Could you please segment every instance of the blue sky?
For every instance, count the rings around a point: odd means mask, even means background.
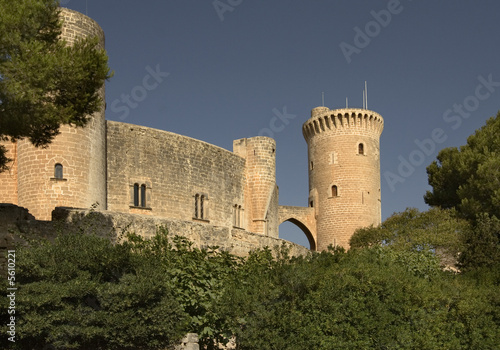
[[[362,107],[362,92],[365,79],[368,85],[368,108],[384,116],[385,128],[381,138],[382,208],[383,219],[408,207],[427,210],[422,196],[428,189],[426,169],[441,148],[464,145],[468,137],[500,109],[500,39],[498,25],[500,2],[492,0],[473,1],[396,1],[343,1],[173,0],[169,1],[155,0],[62,0],[62,5],[86,14],[98,22],[106,33],[106,47],[115,76],[106,85],[106,118],[170,131],[205,141],[230,150],[234,139],[272,133],[277,143],[277,180],[280,190],[280,204],[306,206],[308,194],[307,151],[301,128],[313,108],[321,105],[323,91],[325,105],[332,109],[344,107],[347,96],[350,107]],[[281,237],[307,245],[305,236],[290,223],[280,226]],[[271,129],[271,122],[277,114],[287,114],[286,123]],[[143,80],[152,71],[156,72],[156,80]],[[128,102],[124,102],[122,95],[132,96]]]

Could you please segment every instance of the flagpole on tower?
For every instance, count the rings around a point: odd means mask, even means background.
[[[368,109],[367,98],[367,83],[365,80],[365,93],[364,91],[365,99],[365,109]]]

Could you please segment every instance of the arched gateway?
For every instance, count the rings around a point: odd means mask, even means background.
[[[316,228],[315,213],[314,208],[308,207],[286,206],[279,206],[279,225],[287,221],[292,223],[299,227],[303,231],[307,238],[309,242],[311,251],[315,251],[317,246],[316,241]]]

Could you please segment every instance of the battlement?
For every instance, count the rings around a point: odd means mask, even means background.
[[[303,125],[303,135],[307,142],[312,137],[318,134],[325,133],[354,134],[358,133],[365,134],[371,134],[377,137],[381,135],[384,125],[384,121],[381,115],[373,111],[359,108],[346,108],[331,110],[326,107],[317,107],[311,110],[311,118],[306,121]]]

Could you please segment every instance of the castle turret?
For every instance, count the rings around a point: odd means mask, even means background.
[[[247,229],[252,232],[278,237],[278,190],[276,184],[276,173],[275,140],[268,137],[258,136],[258,137],[236,140],[233,143],[233,147],[234,153],[246,159],[245,207],[247,208],[245,214],[247,225]]]
[[[381,224],[380,162],[380,152],[379,141],[383,128],[384,123],[383,119],[379,114],[369,110],[352,108],[330,110],[326,107],[316,107],[311,112],[311,118],[303,124],[303,134],[308,146],[309,188],[309,206],[315,208],[317,231],[317,250],[324,250],[330,245],[338,245],[348,248],[350,238],[357,228]]]
[[[62,126],[59,134],[47,148],[36,148],[27,140],[22,140],[17,143],[17,149],[18,205],[25,207],[38,219],[45,220],[50,219],[52,210],[57,206],[63,206],[87,208],[98,201],[101,207],[106,207],[106,154],[104,105],[101,110],[93,115],[86,127],[82,128],[77,128],[69,126]],[[60,15],[64,20],[62,31],[62,37],[70,44],[74,42],[77,37],[96,36],[100,39],[100,47],[104,48],[104,32],[95,21],[84,15],[75,11],[63,8]],[[99,93],[104,101],[104,86]]]

